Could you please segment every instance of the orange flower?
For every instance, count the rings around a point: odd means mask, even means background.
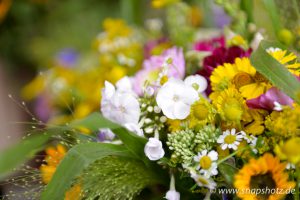
[[[236,174],[235,179],[234,185],[238,190],[237,196],[243,200],[278,200],[283,199],[286,194],[283,192],[274,193],[268,192],[257,194],[252,193],[254,188],[257,192],[260,188],[261,191],[267,188],[271,190],[269,191],[280,189],[280,191],[284,191],[295,187],[295,182],[288,182],[288,174],[284,172],[286,165],[285,163],[280,163],[280,159],[268,153],[266,153],[261,157],[257,159],[252,159]]]

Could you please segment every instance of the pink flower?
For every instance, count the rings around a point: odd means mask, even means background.
[[[292,106],[293,102],[293,100],[288,96],[284,93],[282,92],[278,89],[274,87],[272,87],[264,94],[263,94],[256,98],[248,100],[246,102],[249,108],[259,109],[263,109],[271,111],[274,110],[280,111],[280,105],[285,105]]]
[[[181,80],[184,76],[185,72],[185,62],[182,49],[180,48],[175,47],[168,49],[158,56],[152,56],[148,59],[144,61],[143,66],[143,68],[137,73],[133,79],[133,88],[136,93],[140,95],[142,94],[142,91],[145,81],[149,81],[151,83],[155,82],[158,79],[159,75],[163,70],[163,66],[167,66],[167,70],[166,75],[169,77],[180,78]],[[171,64],[167,64],[167,60],[170,59],[171,57],[172,62]]]
[[[193,49],[197,51],[210,51],[212,52],[215,48],[220,47],[225,47],[225,40],[224,36],[219,36],[221,37],[217,37],[210,39],[212,40],[199,41],[195,43]]]

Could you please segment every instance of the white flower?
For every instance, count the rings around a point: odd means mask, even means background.
[[[169,190],[166,194],[165,198],[168,200],[180,200],[180,193],[175,190]]]
[[[257,32],[254,36],[254,38],[251,43],[250,46],[253,50],[256,50],[258,47],[260,43],[264,38],[262,34],[259,32]]]
[[[282,111],[283,109],[282,105],[278,102],[276,101],[274,102],[274,106],[273,110],[278,111]]]
[[[192,87],[199,93],[200,93],[204,92],[207,88],[208,84],[207,81],[203,76],[199,75],[192,75],[187,77],[186,77],[184,81],[185,84]]]
[[[236,129],[231,129],[231,132],[230,130],[226,130],[217,140],[217,143],[221,144],[221,146],[222,150],[229,149],[237,150],[238,145],[239,145],[241,140],[243,139],[243,135],[241,135],[241,132],[236,133]]]
[[[184,119],[189,115],[190,111],[190,107],[193,103],[199,99],[199,97],[197,91],[190,86],[185,85],[183,81],[178,79],[170,78],[160,89],[158,92],[156,99],[158,105],[162,110],[163,114],[167,117],[171,119]]]
[[[243,137],[243,139],[247,141],[248,145],[249,143],[252,150],[255,154],[258,152],[257,149],[255,149],[257,141],[257,137],[253,136],[254,135],[247,134],[243,131],[240,132],[240,133]]]
[[[105,87],[102,91],[101,110],[104,117],[114,122],[126,127],[130,127],[128,130],[136,132],[141,112],[138,100],[136,94],[132,90],[132,86],[130,81],[128,77],[124,77],[116,83],[117,89],[109,82],[105,81]]]
[[[297,167],[293,164],[288,162],[286,166],[286,169],[289,170],[295,169]]]
[[[211,190],[215,189],[217,185],[216,184],[212,179],[205,177],[194,172],[193,173],[192,171],[191,176],[200,187],[205,187]]]
[[[138,135],[143,137],[144,135],[143,131],[139,126],[138,124],[132,123],[128,123],[124,124],[124,127],[130,131],[137,134]]]
[[[276,47],[269,47],[266,51],[269,53],[275,53],[273,52],[281,51],[281,49]]]
[[[146,155],[149,159],[153,161],[161,159],[164,155],[165,153],[163,148],[162,145],[161,141],[156,138],[149,138],[149,139],[144,148],[144,151]]]
[[[217,175],[218,173],[217,168],[217,164],[218,163],[214,162],[218,160],[218,154],[217,152],[213,150],[209,152],[206,150],[202,150],[204,151],[199,152],[197,156],[194,157],[194,161],[198,163],[198,165],[196,169],[200,170],[200,174],[205,175],[203,176],[209,177],[212,175]]]

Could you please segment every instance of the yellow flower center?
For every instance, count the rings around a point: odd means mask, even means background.
[[[199,163],[201,168],[205,169],[209,169],[211,166],[212,161],[210,157],[208,156],[204,156],[200,159]]]
[[[199,103],[195,105],[194,106],[193,113],[196,119],[197,118],[199,120],[203,120],[207,118],[208,112],[209,112],[207,107],[204,105],[200,103]]]
[[[235,99],[231,98],[232,99],[228,99],[226,104],[225,105],[223,110],[226,118],[232,121],[238,121],[240,120],[243,113],[243,110],[239,102]]]
[[[248,73],[242,72],[237,73],[234,77],[233,80],[232,80],[237,89],[238,89],[243,86],[247,85],[253,82],[252,78]]]
[[[236,140],[236,136],[234,135],[229,135],[225,137],[224,142],[227,144],[233,144]]]
[[[254,76],[254,80],[258,82],[268,82],[268,81],[263,75],[258,72],[256,72]]]
[[[162,85],[164,84],[168,81],[168,77],[167,76],[163,76],[160,81],[161,86]]]

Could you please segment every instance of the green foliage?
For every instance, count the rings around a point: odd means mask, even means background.
[[[262,41],[259,46],[257,50],[253,52],[250,59],[252,64],[256,69],[259,72],[267,78],[270,82],[288,95],[292,98],[299,103],[300,101],[300,84],[299,82],[294,75],[291,74],[285,66],[279,63],[279,62],[266,52],[266,50],[270,47],[277,47],[283,49],[285,49],[285,47],[279,43],[275,42],[266,41]]]
[[[46,187],[42,194],[41,199],[44,200],[48,200],[57,199],[55,200],[63,199],[64,194],[71,184],[72,180],[81,174],[85,168],[95,161],[110,155],[123,156],[127,158],[133,157],[132,155],[124,146],[118,145],[99,143],[88,143],[86,144],[80,144],[76,146],[69,150],[67,154],[61,162],[56,171],[50,183]]]
[[[90,200],[96,199],[115,200],[122,200],[133,199],[144,188],[150,185],[160,182],[159,178],[150,170],[145,166],[143,162],[137,160],[120,157],[111,156],[102,159],[96,162],[86,169],[82,176],[78,179],[83,181],[82,182],[84,189],[83,195],[85,199]]]
[[[144,147],[147,141],[146,139],[128,131],[124,128],[119,125],[112,122],[106,119],[99,113],[92,113],[92,114],[83,119],[75,121],[69,125],[72,128],[84,127],[91,130],[92,131],[96,131],[100,129],[101,128],[108,128],[112,129],[115,134],[121,139],[124,144],[132,153],[141,158],[147,160],[144,154]]]
[[[272,23],[273,29],[277,35],[282,27],[281,24],[280,16],[277,14],[279,13],[277,9],[277,7],[274,0],[263,0],[263,2],[265,9],[267,12],[270,18]]]
[[[224,162],[218,165],[218,169],[222,175],[224,177],[227,184],[232,185],[234,181],[234,176],[237,172],[239,170],[230,164],[225,162]]]
[[[49,134],[39,134],[30,137],[20,142],[19,144],[15,145],[8,149],[4,151],[0,152],[0,177],[4,176],[8,173],[14,168],[17,167],[23,163],[27,160],[33,157],[34,157],[35,153],[42,150],[44,147],[50,136]]]

